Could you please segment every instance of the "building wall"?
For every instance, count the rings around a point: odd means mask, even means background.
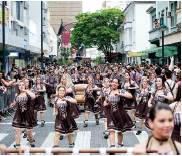
[[[30,1],[29,3],[29,7],[30,13],[29,11],[30,19],[31,19],[37,24],[37,28],[36,30],[37,36],[36,34],[37,40],[34,44],[35,47],[41,48],[41,1]],[[46,22],[44,23],[47,25],[43,26],[43,32],[45,32],[45,36],[46,36],[43,40],[43,50],[49,51],[49,46],[47,36],[48,38],[48,30],[47,32],[48,27],[47,22],[48,24],[47,19],[47,12],[46,14],[43,10],[43,17],[44,17]],[[44,1],[45,7],[46,9],[47,7],[47,1]],[[45,54],[44,52],[44,55],[45,57],[49,57],[49,54]]]
[[[50,42],[51,52],[52,54],[50,55],[54,55],[57,56],[57,37],[51,25],[50,30],[50,36],[51,44]]]
[[[135,26],[136,26],[135,30],[136,40],[136,50],[140,50],[149,49],[150,47],[150,42],[148,42],[149,37],[149,33],[148,33],[150,30],[150,15],[146,13],[147,8],[148,8],[153,4],[137,4],[135,5],[136,11],[136,18],[135,22],[136,20]]]
[[[57,34],[61,24],[61,19],[63,19],[63,23],[65,24],[74,23],[72,22],[77,22],[76,18],[75,20],[75,15],[82,13],[82,1],[48,1],[48,3],[50,10],[50,21],[51,25],[55,28]]]

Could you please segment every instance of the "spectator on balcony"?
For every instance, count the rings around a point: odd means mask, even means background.
[[[157,20],[156,18],[153,22],[153,29],[157,29],[160,25],[158,18]]]

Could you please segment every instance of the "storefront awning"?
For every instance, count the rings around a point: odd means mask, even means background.
[[[178,47],[176,46],[165,46],[164,49],[164,57],[168,57],[171,56],[179,54],[178,53]],[[157,48],[146,49],[148,50],[139,51],[136,53],[141,54],[146,53],[147,54],[152,53],[156,53],[155,56],[158,57],[162,57],[162,47],[155,47]]]
[[[138,53],[140,51],[132,50],[129,52],[129,57],[141,57],[142,55],[146,55],[145,51],[143,54],[142,52]]]

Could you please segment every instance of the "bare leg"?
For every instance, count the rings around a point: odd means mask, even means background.
[[[117,132],[118,138],[118,143],[122,144],[123,139],[123,135],[120,131],[118,134]]]
[[[33,136],[31,131],[27,131],[26,129],[27,136],[28,134],[29,141],[33,141]]]
[[[59,133],[55,133],[54,142],[54,146],[59,146],[59,140],[60,134]]]
[[[85,112],[85,120],[88,120],[89,116],[89,112]]]
[[[113,145],[115,145],[115,131],[110,131],[109,139],[110,141],[110,146]]]
[[[40,112],[41,121],[42,120],[44,120],[44,112]]]
[[[107,129],[107,119],[104,119],[104,128],[106,132]]]
[[[132,121],[135,121],[135,115],[134,117],[135,111],[136,110],[131,110],[131,113]]]
[[[68,135],[68,140],[71,145],[73,142],[73,135],[71,134]]]
[[[139,128],[142,129],[143,123],[143,119],[139,121]]]
[[[20,134],[20,129],[15,129],[15,138],[16,144],[20,144],[21,137]]]
[[[98,114],[95,114],[95,119],[99,118],[98,117]]]

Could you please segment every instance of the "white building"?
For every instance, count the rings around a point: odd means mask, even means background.
[[[139,64],[142,62],[141,61],[140,57],[136,57],[141,55],[137,54],[137,51],[144,50],[150,48],[150,42],[148,42],[149,36],[148,32],[150,31],[150,15],[146,14],[146,10],[151,6],[155,4],[155,1],[133,1],[133,2],[129,4],[123,12],[126,16],[126,18],[125,20],[117,30],[121,32],[121,44],[123,41],[124,45],[124,49],[122,52],[123,62],[128,63],[132,63]]]
[[[133,1],[102,1],[101,9],[108,9],[113,8],[120,9],[122,11],[126,8],[128,4],[132,2]]]
[[[41,57],[41,1],[30,1],[29,4],[29,16],[32,22],[33,27],[36,27],[36,32],[35,30],[33,31],[37,33],[33,36],[35,40],[29,39],[33,41],[31,43],[28,47],[31,52],[34,53],[34,60],[38,61],[35,63],[36,65],[41,63],[40,62],[39,58]],[[47,1],[44,1],[43,4],[43,37],[44,35],[43,41],[44,59],[44,63],[46,60],[46,58],[49,59],[49,42],[48,25],[49,21],[47,14],[48,11],[47,6]]]
[[[55,31],[53,27],[51,25],[50,30],[50,54],[56,56],[56,58],[58,54],[57,51],[58,47],[56,46],[58,46],[57,41],[57,36]]]

